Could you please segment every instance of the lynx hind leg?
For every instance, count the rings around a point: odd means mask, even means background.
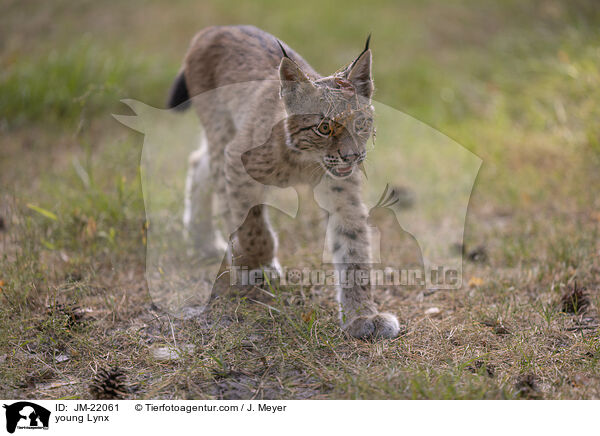
[[[212,221],[212,199],[213,193],[210,168],[210,159],[208,154],[206,136],[202,134],[200,148],[190,155],[185,194],[185,205],[183,217],[184,231],[184,236],[192,248],[194,252],[205,257],[221,256],[227,248],[227,244],[219,232],[214,227]]]

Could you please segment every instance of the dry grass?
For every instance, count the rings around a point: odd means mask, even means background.
[[[21,71],[32,81],[43,80],[34,73],[48,67],[60,72],[71,67],[45,58],[49,46],[61,52],[86,27],[93,56],[80,45],[65,58],[70,62],[96,62],[50,96],[52,116],[22,106],[16,91],[3,101],[10,107],[0,126],[0,247],[0,398],[91,398],[112,390],[129,398],[529,398],[562,399],[600,398],[600,353],[598,309],[600,302],[600,201],[594,188],[600,186],[600,132],[597,127],[600,78],[598,12],[593,2],[578,2],[585,15],[559,1],[538,1],[534,8],[538,16],[519,4],[466,3],[454,6],[381,5],[369,12],[369,21],[377,23],[375,68],[379,95],[386,103],[421,117],[479,154],[485,160],[470,203],[465,242],[464,287],[456,291],[430,293],[420,288],[384,289],[377,294],[378,304],[399,315],[404,333],[396,340],[368,343],[350,339],[339,330],[333,289],[275,289],[276,297],[258,304],[243,295],[225,294],[214,299],[202,317],[192,320],[175,320],[152,305],[144,277],[145,221],[138,166],[142,139],[107,119],[119,96],[136,97],[157,105],[178,66],[179,57],[194,29],[215,23],[251,21],[279,35],[325,71],[341,65],[372,27],[360,26],[354,13],[340,11],[330,23],[318,22],[309,30],[296,23],[309,12],[269,7],[273,15],[265,16],[257,6],[234,8],[218,3],[198,5],[198,20],[185,10],[150,1],[143,10],[132,6],[97,7],[91,2],[59,12],[39,5],[27,26],[17,26],[23,15],[17,2],[6,4],[1,29],[11,29],[1,52],[2,84],[14,87]],[[280,220],[283,261],[310,264],[316,260],[312,224]],[[419,258],[413,241],[405,240],[400,255],[409,264]],[[159,39],[147,21],[160,16],[170,37]],[[319,28],[324,37],[318,48],[304,37]],[[424,23],[436,31],[425,39],[415,23]],[[76,110],[69,104],[84,94],[86,103]],[[404,27],[387,17],[401,11]],[[397,61],[396,50],[403,50],[412,61]],[[95,86],[108,81],[119,84],[120,90]],[[52,29],[43,43],[37,42],[43,29]],[[462,26],[454,26],[443,15],[451,14]],[[115,49],[121,38],[127,40],[122,53]],[[36,211],[27,205],[37,205],[51,214]],[[349,52],[330,57],[340,47]],[[118,68],[103,69],[113,59]],[[130,15],[129,29],[121,16]],[[123,376],[110,376],[111,367]]]

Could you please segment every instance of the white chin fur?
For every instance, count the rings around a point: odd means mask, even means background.
[[[354,165],[349,173],[348,173],[344,175],[339,175],[335,174],[323,164],[321,163],[322,166],[325,170],[328,175],[333,178],[337,180],[342,180],[347,178],[353,174],[355,169]]]

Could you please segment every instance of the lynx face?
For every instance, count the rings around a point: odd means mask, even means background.
[[[285,123],[287,145],[303,153],[304,157],[318,164],[331,176],[337,179],[349,177],[355,169],[366,157],[366,144],[373,131],[373,109],[370,100],[373,89],[370,66],[371,55],[368,49],[345,70],[328,77],[313,81],[308,78],[295,63],[288,58],[283,58],[280,67],[281,93],[288,116]]]

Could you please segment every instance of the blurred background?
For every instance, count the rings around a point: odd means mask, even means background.
[[[163,107],[166,91],[179,67],[190,40],[198,30],[208,25],[246,23],[261,27],[289,43],[322,73],[330,73],[353,58],[363,45],[367,34],[373,32],[374,70],[377,100],[423,121],[475,152],[487,163],[480,183],[490,182],[495,200],[510,201],[534,199],[555,202],[557,195],[569,196],[567,179],[584,177],[585,168],[575,167],[576,162],[591,164],[598,152],[597,102],[598,82],[598,5],[592,1],[543,0],[527,2],[510,1],[408,2],[375,2],[368,6],[360,2],[312,2],[284,6],[276,2],[178,2],[174,5],[152,1],[112,2],[67,2],[3,1],[0,36],[2,73],[0,82],[2,127],[4,133],[34,129],[72,130],[81,135],[103,122],[103,129],[121,131],[109,117],[109,112],[118,110],[120,98],[134,98],[156,107]],[[31,138],[37,147],[43,141]]]
[[[324,75],[353,60],[370,32],[377,101],[410,115],[453,139],[484,160],[470,202],[462,251],[467,255],[465,293],[434,301],[438,309],[454,311],[448,322],[458,326],[464,320],[474,342],[493,354],[480,340],[490,327],[501,330],[510,318],[516,331],[543,324],[560,338],[565,349],[589,346],[598,357],[598,331],[584,340],[566,339],[557,322],[583,323],[583,318],[556,319],[561,310],[547,311],[563,292],[577,291],[576,281],[592,293],[590,307],[597,307],[599,282],[600,160],[600,5],[596,0],[472,1],[311,1],[284,3],[276,1],[57,1],[3,0],[0,6],[0,284],[2,295],[0,346],[7,350],[25,347],[14,334],[15,330],[47,353],[71,355],[72,374],[86,374],[86,359],[76,360],[72,350],[73,328],[57,322],[57,302],[93,306],[96,319],[111,324],[135,318],[147,302],[143,284],[146,226],[139,170],[143,136],[120,125],[110,113],[132,114],[119,100],[130,97],[160,109],[193,35],[205,26],[221,24],[253,24],[283,39]],[[536,338],[520,336],[498,346],[503,350],[494,365],[505,369],[508,379],[531,370],[550,385],[548,397],[592,397],[599,392],[582,381],[579,394],[567,380],[543,371],[553,349],[534,327]],[[27,389],[41,380],[66,379],[37,362],[13,356],[13,362],[0,371],[9,389]],[[339,396],[388,396],[387,390],[372,391],[379,381],[369,380],[332,389]],[[405,318],[418,323],[425,308],[421,293],[416,308],[390,296],[387,302]],[[508,396],[504,382],[481,381],[492,397]],[[437,342],[441,355],[426,359],[442,373],[450,351]],[[92,359],[95,343],[81,342],[80,355]],[[411,395],[440,398],[450,392],[441,388]],[[586,367],[585,377],[598,377],[596,363]],[[472,396],[473,390],[457,388],[452,394]],[[37,379],[29,380],[22,370],[28,367]],[[573,360],[564,371],[580,371]],[[465,306],[456,302],[463,297],[472,302]],[[127,342],[117,331],[113,340]],[[320,381],[334,376],[314,374]],[[598,324],[593,314],[585,322]],[[482,327],[477,321],[493,319]]]

